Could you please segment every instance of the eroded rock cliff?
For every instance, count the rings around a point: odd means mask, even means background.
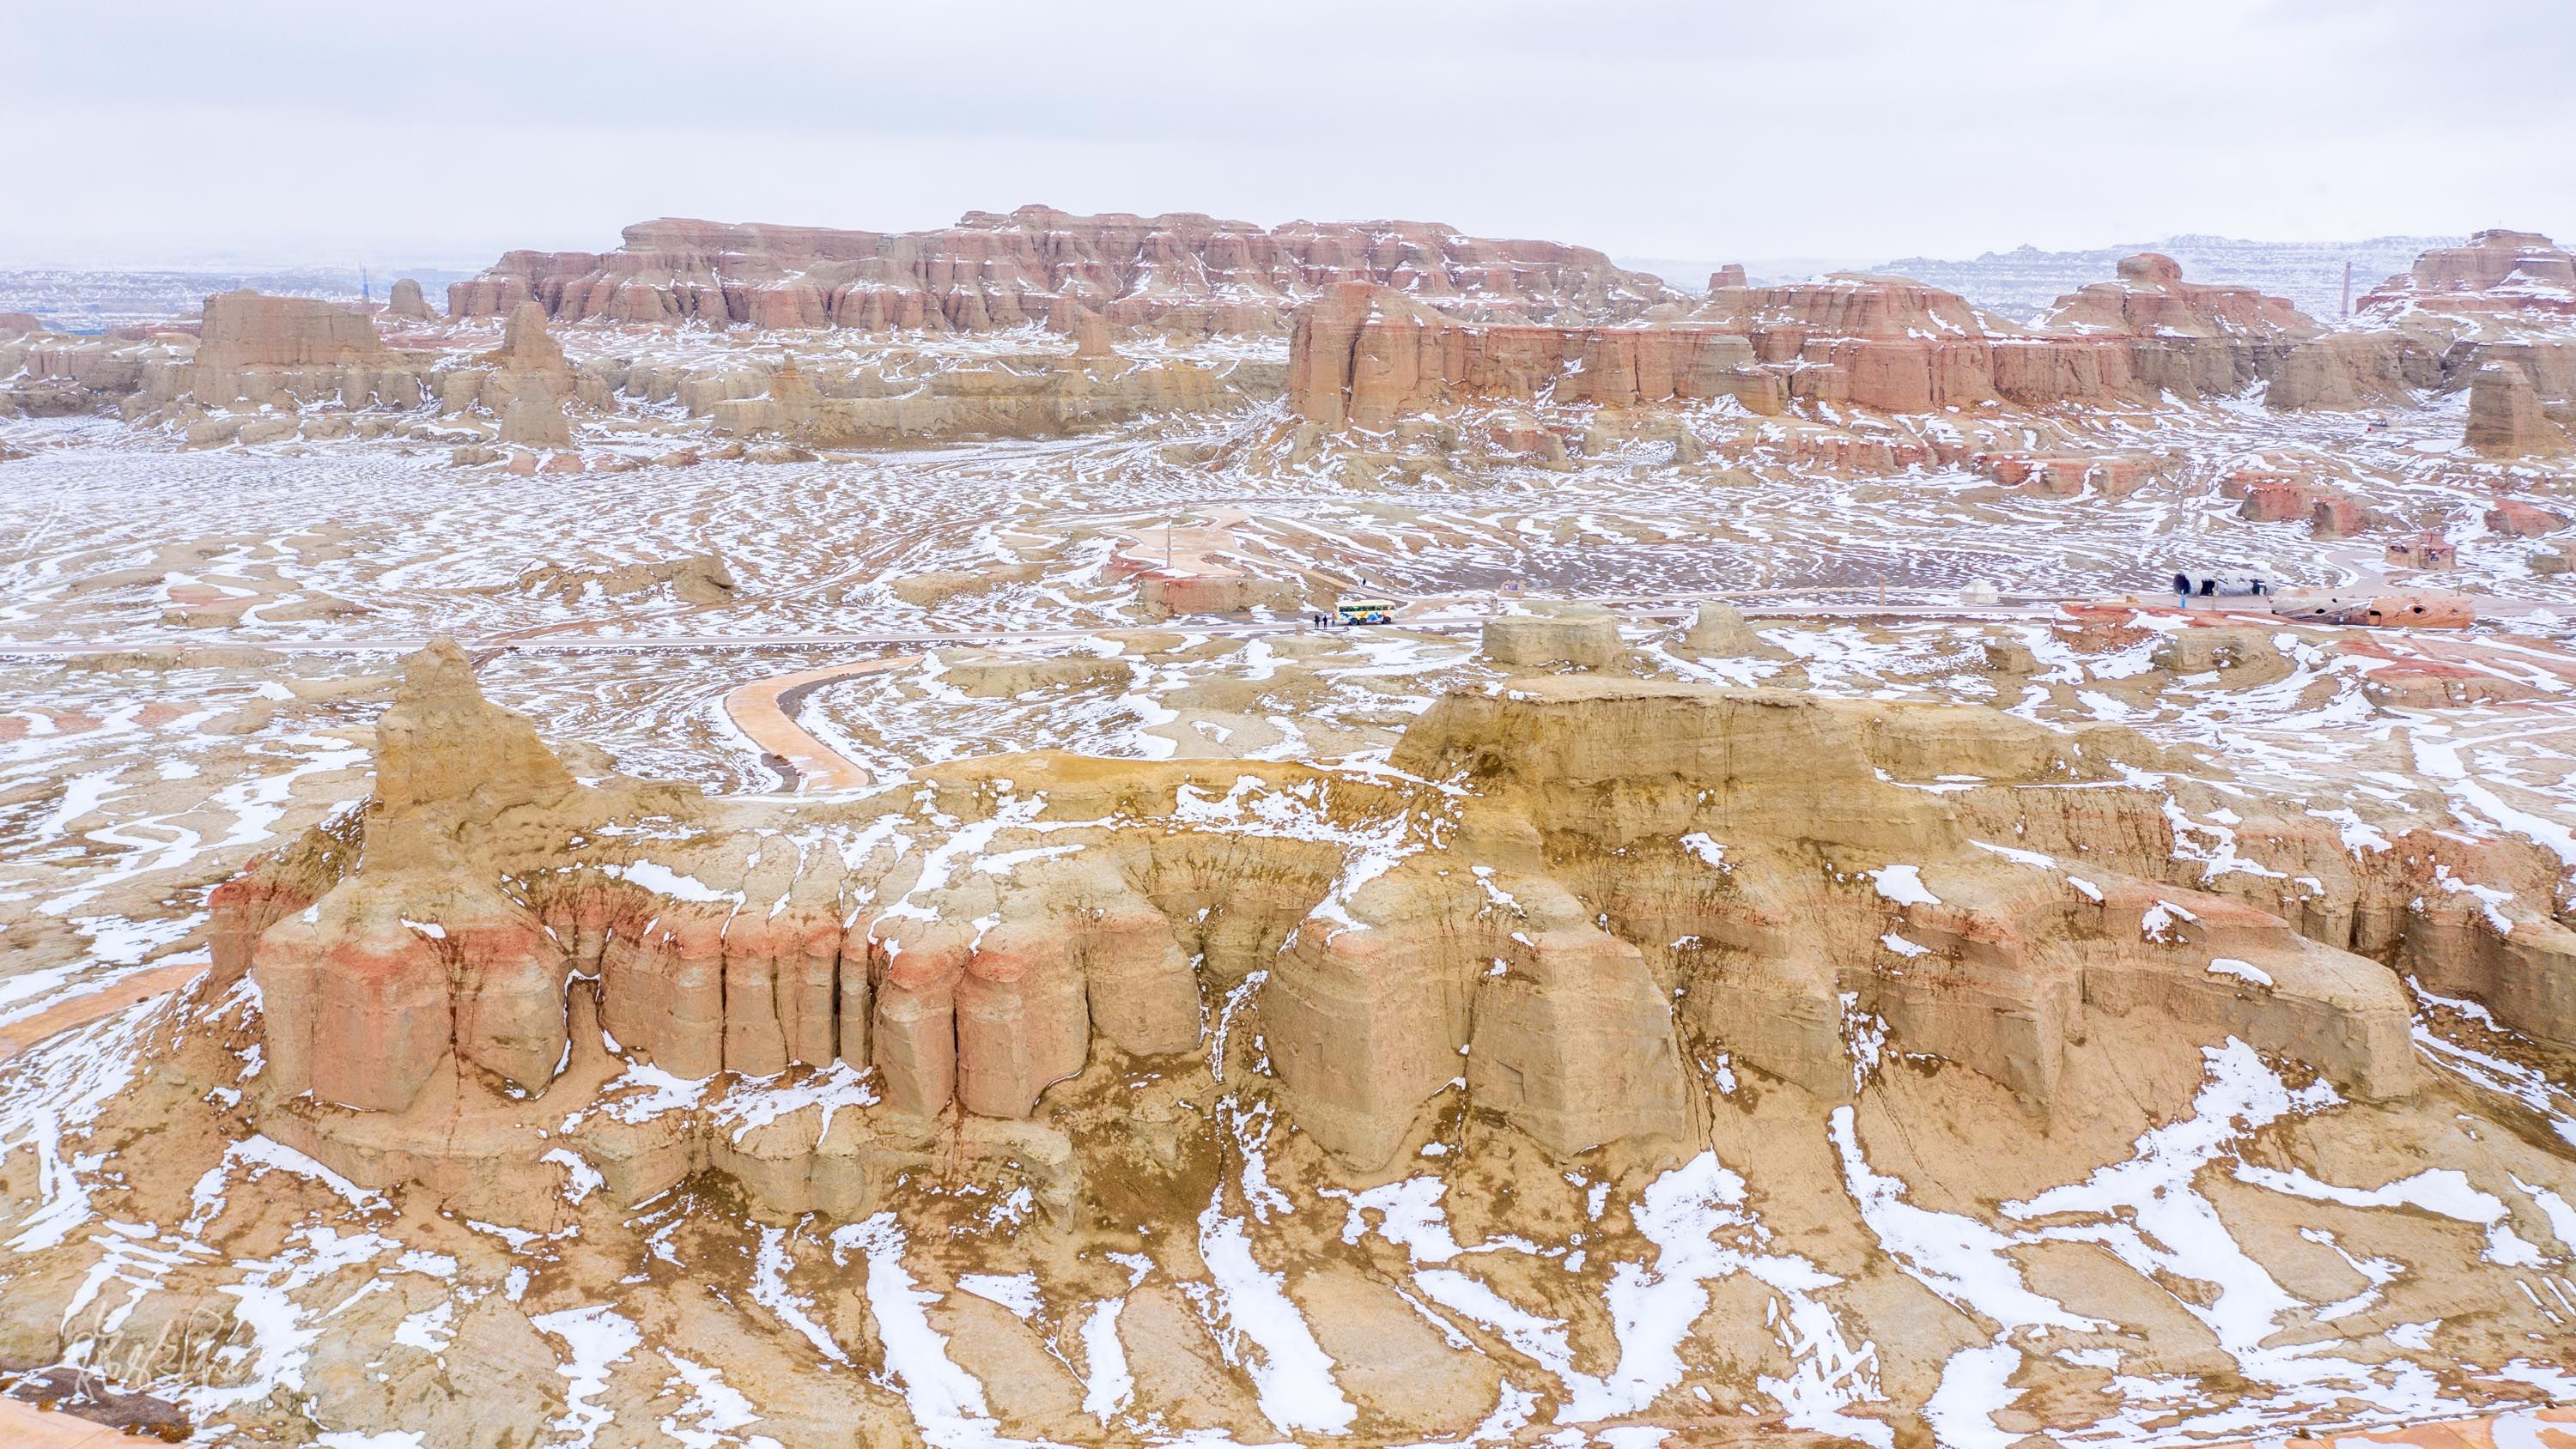
[[[1292,1120],[1356,1173],[1405,1152],[1448,1091],[1560,1158],[1610,1145],[1651,1157],[1692,1130],[1690,1076],[1710,1051],[1832,1102],[1856,1090],[1855,1053],[1917,1052],[1964,1064],[2048,1113],[2068,1045],[2099,1029],[2237,1039],[2308,1063],[2359,1097],[2405,1096],[2417,1074],[2394,960],[2546,1040],[2576,1040],[2566,928],[2425,887],[2436,876],[2511,884],[2516,900],[2551,900],[2552,863],[2423,837],[2365,867],[2316,821],[2245,822],[2236,847],[2270,862],[2254,875],[2210,874],[2178,846],[2163,800],[2110,766],[2117,739],[2072,736],[1985,709],[1545,675],[1443,700],[1410,729],[1382,779],[1251,760],[1155,764],[1039,752],[941,767],[890,793],[806,802],[720,801],[614,776],[577,783],[524,721],[484,701],[460,652],[443,644],[417,657],[380,729],[376,797],[218,893],[215,989],[247,972],[266,1002],[260,1125],[363,1183],[411,1179],[491,1213],[551,1191],[550,1148],[570,1145],[632,1201],[712,1164],[780,1211],[863,1211],[895,1159],[937,1119],[1002,1152],[1026,1152],[1047,1089],[1099,1066],[1196,1050],[1209,1032],[1254,1032]],[[613,1111],[640,1071],[661,1082],[794,1074],[869,1086],[814,1131],[746,1147],[699,1115]]]
[[[1066,318],[1075,306],[1098,313],[1114,326],[1151,326],[1183,334],[1281,331],[1291,306],[1334,282],[1356,280],[1389,286],[1445,310],[1517,320],[1614,319],[1674,297],[1657,278],[1617,268],[1599,251],[1545,242],[1469,238],[1438,224],[1389,221],[1341,224],[1294,222],[1271,229],[1196,214],[1079,216],[1032,205],[1007,214],[971,212],[954,227],[922,232],[886,233],[664,218],[627,227],[621,249],[604,253],[512,251],[483,276],[450,287],[450,313],[459,317],[502,315],[528,300],[561,319],[800,328],[920,329],[979,332]]]

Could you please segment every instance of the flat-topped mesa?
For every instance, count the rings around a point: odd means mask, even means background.
[[[2140,253],[2119,261],[2116,280],[2089,284],[2059,298],[2039,324],[2043,329],[2140,337],[2237,337],[2265,341],[2304,340],[2326,330],[2284,298],[2267,295],[2255,287],[2185,282],[2179,262],[2158,253]]]
[[[240,290],[208,296],[194,354],[179,360],[145,363],[140,380],[142,395],[155,404],[186,397],[207,405],[295,403],[334,399],[351,408],[417,406],[422,398],[424,368],[416,356],[393,351],[380,340],[371,318],[318,299],[274,296]]]
[[[246,289],[208,296],[205,303],[197,357],[199,365],[232,372],[255,367],[284,368],[320,367],[383,360],[390,354],[367,317],[318,299],[265,295]]]
[[[2559,422],[2551,417],[2540,392],[2524,365],[2500,359],[2485,362],[2473,376],[2464,439],[2468,446],[2490,457],[2522,457],[2555,456],[2569,451],[2569,436]]]
[[[1754,412],[1778,412],[1789,398],[1909,413],[2006,400],[2029,404],[2122,397],[2152,398],[2155,387],[2132,374],[2130,341],[2024,334],[1948,292],[1899,279],[1844,276],[1817,283],[1718,289],[1697,304],[1657,307],[1635,327],[1575,329],[1484,326],[1424,315],[1397,296],[1345,287],[1302,308],[1292,340],[1290,407],[1326,427],[1382,428],[1400,414],[1460,396],[1531,398],[1552,383],[1554,401],[1632,404],[1732,395]]]
[[[881,368],[840,368],[820,376],[804,371],[791,354],[772,367],[749,359],[736,363],[726,381],[759,393],[714,399],[705,406],[715,432],[746,437],[774,437],[812,446],[899,446],[966,436],[1044,437],[1107,427],[1149,413],[1208,411],[1269,401],[1278,395],[1278,364],[1249,362],[1226,366],[1161,354],[1130,362],[1109,347],[1103,319],[1087,310],[1065,317],[1075,350],[988,355],[974,364],[941,368],[891,389]]]
[[[2330,824],[2242,820],[2238,848],[2324,885],[2287,923],[2264,875],[2204,879],[2178,852],[2162,794],[2123,783],[2102,752],[2137,746],[2118,730],[2070,736],[1991,710],[1606,679],[1538,677],[1441,700],[1402,739],[1395,783],[1261,761],[1105,761],[1045,751],[949,765],[864,799],[712,801],[679,787],[574,782],[523,721],[482,700],[461,653],[443,646],[415,660],[381,730],[378,799],[223,888],[215,903],[218,975],[246,963],[261,985],[269,1066],[251,1090],[261,1129],[364,1182],[418,1181],[486,1204],[550,1200],[564,1152],[598,1167],[620,1201],[648,1198],[702,1165],[725,1166],[776,1211],[866,1212],[889,1144],[994,1129],[1024,1152],[1055,1083],[1208,1048],[1211,1022],[1233,1020],[1227,1070],[1269,1082],[1298,1126],[1354,1171],[1379,1171],[1433,1130],[1448,1092],[1562,1158],[1609,1146],[1652,1160],[1690,1141],[1693,1043],[1833,1101],[1862,1090],[1845,1025],[1875,1017],[1895,1048],[1957,1062],[2049,1110],[2068,1041],[2104,1024],[2178,1052],[2231,1035],[2311,1065],[2357,1096],[2399,1096],[2415,1082],[2407,1000],[2387,967],[2321,941],[2361,942],[2551,1040],[2576,1040],[2576,937],[2545,917],[2515,916],[2509,934],[2429,885],[2436,869],[2548,900],[2547,863],[2422,837],[2357,862]],[[747,1146],[695,1079],[828,1079],[841,1115],[785,1121]],[[627,1110],[645,1067],[685,1106],[658,1115]]]
[[[1618,268],[1598,251],[1546,242],[1470,238],[1442,225],[1415,222],[1291,223],[1271,229],[1194,214],[1080,216],[1033,205],[1005,215],[975,211],[950,228],[901,234],[662,218],[628,227],[617,252],[509,252],[483,276],[450,286],[451,316],[501,315],[529,299],[560,320],[981,332],[1047,321],[1074,303],[1101,313],[1111,327],[1153,326],[1181,333],[1277,333],[1295,304],[1338,281],[1372,281],[1462,315],[1513,321],[1618,321],[1677,296],[1657,278]]]
[[[2576,289],[2576,258],[2545,234],[2492,228],[2475,234],[2464,247],[2432,249],[2421,255],[2406,279],[2419,292],[2480,292],[2519,287],[2532,287],[2556,290]]]
[[[1400,416],[1464,396],[1530,399],[1551,386],[1553,400],[1626,405],[1733,395],[1757,412],[1778,412],[1788,400],[1910,414],[1988,405],[2132,404],[2237,393],[2264,381],[2272,407],[2350,407],[2391,403],[2439,379],[2433,357],[2389,334],[2331,334],[2284,301],[2249,288],[2186,283],[2170,258],[2145,253],[2122,262],[2120,278],[2066,296],[2044,327],[2022,328],[1951,293],[1902,278],[1841,273],[1816,282],[1753,286],[1723,271],[1703,299],[1650,308],[1635,326],[1582,329],[1517,327],[1466,322],[1425,311],[1409,298],[1364,288],[1342,287],[1300,308],[1292,337],[1290,407],[1323,426],[1383,429]]]
[[[2576,256],[2540,233],[2490,229],[2476,234],[2462,247],[2431,249],[2421,255],[2409,273],[2391,277],[2356,303],[2357,315],[2379,323],[2470,338],[2513,335],[2531,329],[2562,329],[2576,316]]]

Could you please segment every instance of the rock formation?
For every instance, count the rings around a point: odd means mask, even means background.
[[[2474,235],[2464,247],[2432,249],[2422,254],[2408,274],[2391,278],[2356,303],[2357,315],[2398,328],[2445,330],[2458,335],[2491,336],[2533,324],[2562,326],[2576,314],[2576,257],[2539,233],[2487,229]]]
[[[2472,379],[2465,443],[2482,454],[2507,457],[2555,455],[2567,451],[2568,438],[2550,417],[2530,376],[2519,364],[2496,360],[2479,368]]]
[[[1481,630],[1481,654],[1494,663],[1513,668],[1541,669],[1564,664],[1586,669],[1608,668],[1625,657],[1626,650],[1613,617],[1600,608],[1574,606],[1541,613],[1501,615],[1487,620]]]
[[[505,405],[498,437],[503,445],[558,449],[569,448],[573,441],[570,424],[558,402],[539,391],[513,396]]]
[[[883,362],[826,374],[805,372],[792,356],[767,373],[746,368],[722,379],[697,380],[748,395],[701,399],[715,431],[747,438],[772,437],[816,447],[895,446],[973,436],[1050,437],[1114,424],[1152,413],[1217,410],[1276,397],[1276,366],[1213,367],[1193,360],[1127,364],[1100,341],[1094,352],[999,355],[906,378]],[[1095,316],[1082,323],[1095,339],[1106,339]]]
[[[438,382],[439,405],[443,414],[481,409],[508,418],[517,405],[525,428],[551,433],[555,430],[539,417],[541,409],[559,413],[569,403],[600,409],[608,404],[609,387],[601,375],[573,365],[550,332],[544,311],[533,303],[522,303],[509,314],[500,346],[473,359],[468,365],[441,372]]]
[[[1704,602],[1696,606],[1692,621],[1684,632],[1681,641],[1686,649],[1706,657],[1742,657],[1785,658],[1785,651],[1763,640],[1752,629],[1739,611],[1731,605],[1719,602]]]
[[[1034,205],[1008,214],[970,213],[955,227],[926,232],[882,233],[664,218],[627,227],[620,250],[606,253],[511,252],[481,277],[450,286],[450,313],[457,317],[500,315],[529,300],[565,321],[746,323],[763,328],[920,329],[979,332],[1050,319],[1068,302],[1098,313],[1113,327],[1149,326],[1182,333],[1278,332],[1293,304],[1338,281],[1365,281],[1390,287],[1449,312],[1505,320],[1612,321],[1674,296],[1658,279],[1616,268],[1598,251],[1549,243],[1468,238],[1438,224],[1386,222],[1322,225],[1298,221],[1270,229],[1194,214],[1077,216]]]
[[[435,320],[435,315],[427,304],[422,286],[416,279],[406,277],[397,280],[390,291],[384,316],[406,320],[428,321]]]
[[[2484,514],[2484,523],[2490,531],[2508,538],[2529,538],[2542,536],[2566,528],[2570,520],[2564,515],[2520,500],[2502,499]]]
[[[418,359],[386,348],[370,319],[320,300],[237,291],[208,297],[197,347],[184,362],[145,363],[142,387],[149,401],[161,404],[185,397],[201,405],[266,404],[335,400],[350,408],[417,406],[422,398],[424,369]]]
[[[2230,1035],[2307,1062],[2356,1096],[2404,1096],[2416,1080],[2406,999],[2379,954],[2549,1041],[2576,1041],[2576,935],[2542,916],[2487,930],[2479,903],[2425,889],[2437,869],[2547,901],[2556,865],[2503,846],[2422,841],[2363,861],[2311,818],[2243,822],[2237,840],[2267,871],[2212,880],[2178,860],[2161,797],[2125,783],[2088,742],[1992,711],[1570,676],[1448,696],[1405,733],[1391,784],[1254,761],[1131,762],[1035,752],[942,767],[889,794],[832,805],[720,800],[616,777],[578,785],[523,721],[484,702],[460,651],[443,643],[416,657],[379,731],[376,799],[224,887],[216,899],[216,987],[249,971],[267,1003],[260,1128],[365,1183],[410,1178],[489,1210],[567,1145],[636,1201],[699,1165],[725,1165],[777,1211],[864,1212],[881,1135],[947,1112],[1007,1125],[1097,1058],[1190,1051],[1223,1013],[1249,1010],[1297,1125],[1356,1169],[1389,1162],[1462,1071],[1469,1101],[1560,1157],[1623,1141],[1649,1151],[1689,1131],[1684,1039],[1721,1043],[1737,1062],[1834,1101],[1851,1094],[1854,1013],[1883,1021],[1892,1048],[1959,1061],[2047,1110],[2065,1043],[2088,1027]],[[815,1139],[746,1149],[584,1107],[596,1073],[564,1087],[567,1040],[604,1030],[613,1053],[680,1079],[852,1067],[876,1072],[884,1104]],[[2212,637],[2174,668],[2261,669],[2268,644]],[[2268,894],[2278,870],[2313,879],[2317,891]]]
[[[513,584],[513,590],[576,602],[594,590],[604,597],[623,598],[665,589],[678,601],[704,606],[727,604],[736,601],[738,585],[722,556],[703,554],[659,562],[632,564],[612,569],[588,570],[549,564],[528,570]]]
[[[1578,330],[1464,323],[1381,287],[1342,286],[1299,309],[1291,337],[1290,408],[1324,428],[1384,429],[1400,417],[1461,397],[1534,398],[1615,406],[1732,396],[1756,413],[1777,413],[1790,399],[1908,414],[2001,402],[2032,406],[2230,394],[2287,371],[2274,402],[2282,406],[2355,406],[2401,394],[2407,381],[2398,348],[2387,340],[2331,337],[2285,303],[2247,289],[2185,284],[2168,258],[2146,256],[2125,263],[2121,278],[2067,297],[2048,330],[2021,329],[1945,292],[1902,279],[1852,275],[1783,286],[1717,285],[1695,305],[1654,307],[1637,326]]]
[[[1385,428],[1400,416],[1452,398],[1530,399],[1546,388],[1558,400],[1620,405],[1734,396],[1756,411],[1777,411],[1783,394],[1776,379],[1752,369],[1753,351],[1742,337],[1703,327],[1564,328],[1460,323],[1386,286],[1342,282],[1297,311],[1292,330],[1288,390],[1291,409],[1325,427]]]
[[[199,365],[225,373],[253,368],[302,368],[381,360],[388,353],[367,318],[325,302],[305,298],[268,296],[245,290],[209,296],[206,301],[197,360]]]
[[[2090,284],[2060,299],[2040,323],[2044,328],[2132,336],[2200,337],[2237,336],[2267,340],[2307,338],[2325,330],[2283,298],[2269,296],[2251,287],[2184,282],[2181,267],[2171,257],[2143,252],[2118,262],[2116,280]]]

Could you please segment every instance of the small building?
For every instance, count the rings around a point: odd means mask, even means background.
[[[2390,566],[2426,570],[2448,570],[2456,566],[2456,546],[2441,535],[2430,530],[2388,543],[2384,558]]]

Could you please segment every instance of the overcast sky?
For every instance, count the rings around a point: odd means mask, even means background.
[[[444,0],[422,9],[279,0],[21,4],[0,5],[0,126],[12,139],[0,203],[0,263],[128,264],[210,256],[481,265],[506,247],[606,249],[626,222],[662,214],[907,230],[1036,201],[1080,211],[1202,211],[1259,222],[1405,217],[1663,258],[1961,256],[2015,245],[2092,246],[2191,232],[2316,241],[2510,226],[2576,233],[2576,29],[2564,0],[1611,0],[1471,3],[980,0],[976,3]]]

